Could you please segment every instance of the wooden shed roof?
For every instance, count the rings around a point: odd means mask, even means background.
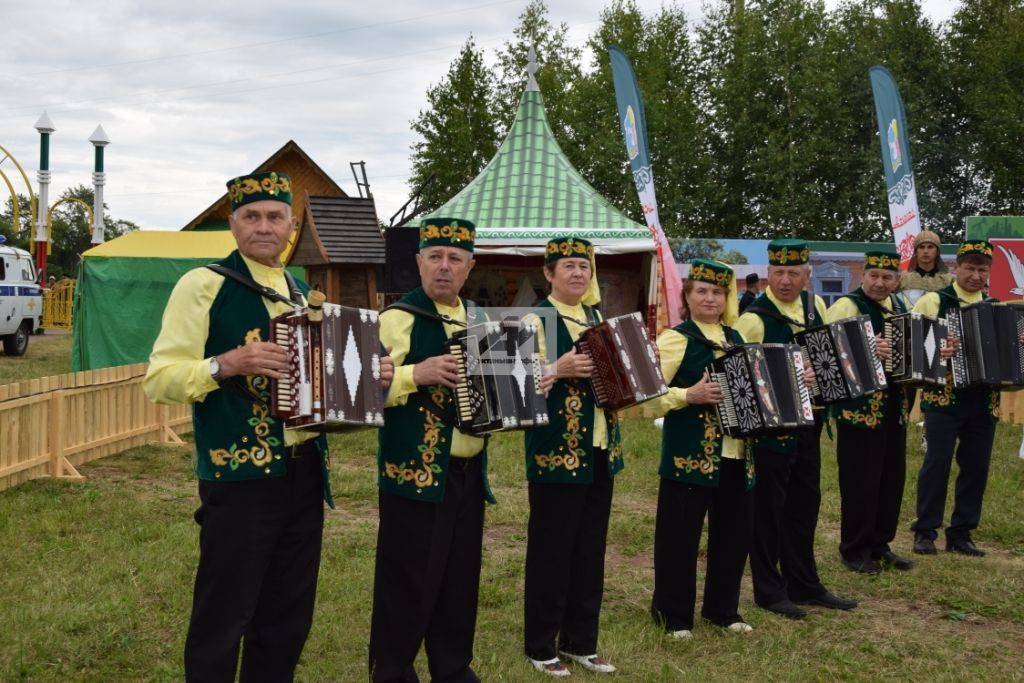
[[[302,266],[334,264],[383,264],[385,260],[385,242],[377,216],[373,198],[307,196],[306,208],[296,245],[288,265]]]

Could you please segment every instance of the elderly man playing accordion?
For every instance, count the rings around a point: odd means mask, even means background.
[[[843,564],[852,571],[877,575],[881,570],[880,561],[899,570],[910,570],[912,562],[893,553],[888,543],[894,539],[900,511],[906,472],[906,423],[913,390],[890,381],[888,388],[851,401],[834,404],[830,410],[837,423],[837,455],[841,504],[841,534],[839,548]],[[879,354],[883,359],[889,355],[890,349],[882,334],[885,319],[891,315],[905,313],[904,303],[894,293],[899,284],[900,258],[895,248],[866,252],[862,283],[855,291],[838,299],[826,313],[828,322],[867,314],[877,335],[876,343]]]
[[[657,341],[662,372],[671,389],[658,400],[658,407],[666,413],[663,430],[654,550],[655,582],[651,611],[656,622],[674,639],[690,639],[694,623],[698,551],[706,514],[708,518],[707,567],[701,616],[711,623],[741,634],[753,630],[738,613],[740,584],[749,549],[752,524],[752,489],[754,482],[754,465],[749,443],[723,434],[715,405],[723,400],[720,386],[709,378],[707,368],[713,359],[722,356],[730,345],[743,343],[742,337],[728,326],[737,320],[736,280],[732,269],[716,260],[693,259],[683,290],[683,323],[660,334]]]

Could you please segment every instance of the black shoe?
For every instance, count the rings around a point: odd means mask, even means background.
[[[842,558],[842,564],[852,571],[869,575],[877,575],[881,573],[881,567],[874,560],[866,559],[852,561]]]
[[[802,619],[807,616],[807,612],[803,609],[789,600],[782,600],[772,604],[760,607],[766,610],[790,619]]]
[[[909,570],[913,567],[913,563],[911,560],[898,556],[890,550],[885,550],[878,558],[876,558],[898,570],[903,571]]]
[[[823,594],[815,597],[803,600],[796,600],[797,603],[803,605],[813,605],[831,609],[848,610],[855,609],[858,605],[857,601],[841,598],[826,590]]]
[[[912,549],[915,554],[928,555],[934,555],[938,553],[933,539],[922,536],[916,536]]]
[[[982,557],[986,555],[986,552],[977,547],[973,541],[969,539],[953,540],[947,539],[946,546],[947,551],[975,557]]]

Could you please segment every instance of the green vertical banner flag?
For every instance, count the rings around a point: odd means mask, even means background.
[[[891,223],[894,235],[894,240],[902,262],[901,267],[905,270],[913,252],[914,239],[921,229],[915,182],[912,170],[907,126],[904,105],[894,78],[886,68],[877,65],[869,68],[869,73],[880,136],[882,160],[885,177]]]
[[[682,294],[680,280],[670,246],[660,224],[656,199],[653,173],[648,150],[643,104],[634,72],[629,59],[618,46],[608,46],[619,119],[636,188],[647,225],[654,240],[662,274],[659,300],[666,305],[669,324],[673,327],[681,322],[679,313]]]

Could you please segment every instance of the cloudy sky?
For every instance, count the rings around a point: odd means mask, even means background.
[[[88,139],[99,123],[112,141],[106,152],[106,201],[112,216],[134,221],[146,229],[179,229],[223,193],[226,179],[253,168],[292,138],[349,193],[356,194],[348,162],[364,160],[381,219],[386,220],[408,198],[409,149],[414,140],[408,125],[424,105],[426,88],[440,81],[470,33],[489,56],[507,40],[528,0],[412,0],[267,2],[93,0],[33,1],[0,0],[0,144],[19,160],[35,186],[39,144],[34,124],[45,110],[57,129],[51,140],[52,199],[67,186],[91,183],[93,151]],[[549,19],[568,24],[572,41],[582,44],[598,26],[603,0],[548,0]],[[924,0],[925,9],[935,22],[948,19],[956,5],[953,1]],[[676,0],[694,22],[700,19],[701,0]],[[663,0],[636,0],[644,14],[655,14]],[[10,179],[18,176],[9,159],[0,165]]]

